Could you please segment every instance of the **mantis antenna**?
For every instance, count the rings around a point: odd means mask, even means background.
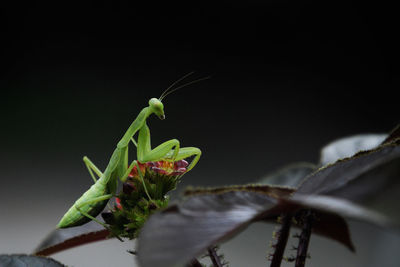
[[[174,86],[178,83],[194,73],[193,71],[191,72],[190,72],[185,75],[174,82],[165,90],[163,92],[159,99],[161,100],[163,99],[165,94]]]
[[[171,89],[172,87],[187,77],[194,73],[195,72],[190,72],[181,78],[176,81],[163,92],[159,99],[161,101],[168,95],[182,88],[198,82],[211,78],[211,76],[203,77],[184,84],[173,89]]]

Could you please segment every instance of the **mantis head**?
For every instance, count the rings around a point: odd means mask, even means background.
[[[164,105],[163,104],[159,99],[155,98],[151,98],[149,101],[149,106],[152,113],[153,113],[162,120],[165,119],[164,109]]]

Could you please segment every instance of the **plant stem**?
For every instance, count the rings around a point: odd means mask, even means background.
[[[280,267],[283,257],[284,252],[288,239],[290,231],[292,216],[288,214],[284,214],[282,215],[281,216],[282,225],[281,227],[277,233],[277,242],[275,246],[275,250],[272,258],[270,267]]]
[[[215,250],[215,247],[212,247],[208,248],[208,250],[209,256],[214,266],[215,267],[223,267],[222,263],[221,263],[220,259]]]
[[[305,265],[305,261],[307,257],[307,252],[311,234],[313,219],[314,221],[314,216],[312,211],[311,210],[307,210],[303,216],[303,224],[302,231],[300,235],[296,258],[295,267],[304,267]]]

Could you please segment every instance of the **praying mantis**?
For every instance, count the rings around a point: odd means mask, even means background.
[[[165,90],[159,98],[151,98],[148,103],[148,106],[142,109],[136,118],[118,143],[103,173],[85,156],[83,160],[94,182],[94,183],[73,205],[65,214],[57,225],[58,228],[65,228],[83,225],[92,220],[106,227],[106,225],[95,218],[105,207],[110,199],[116,194],[118,180],[125,182],[134,166],[136,166],[145,189],[145,187],[142,174],[141,174],[138,162],[143,163],[163,160],[172,162],[194,156],[186,171],[189,171],[196,165],[200,158],[201,154],[201,149],[194,147],[180,147],[180,142],[176,139],[169,140],[152,149],[151,148],[150,131],[147,125],[147,120],[150,115],[154,114],[161,120],[165,119],[164,107],[162,100],[171,93],[185,86],[206,79],[210,77],[201,78],[172,89],[172,87],[193,73],[189,73],[175,82]],[[137,148],[137,160],[133,160],[128,166],[128,146],[131,141]],[[135,141],[134,136],[138,132],[137,142]],[[94,173],[100,178],[96,179]],[[147,194],[150,199],[146,189]]]

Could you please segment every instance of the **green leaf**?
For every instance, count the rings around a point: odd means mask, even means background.
[[[13,254],[11,255],[0,255],[0,266],[5,267],[23,267],[32,266],[53,267],[62,267],[66,266],[53,259],[45,257],[29,255],[17,254]]]
[[[34,251],[34,254],[37,255],[47,256],[55,253],[61,251],[77,246],[82,245],[93,242],[107,239],[110,234],[104,227],[95,222],[92,221],[84,225],[76,227],[61,229],[56,229],[51,232],[38,246]]]
[[[264,184],[282,186],[293,188],[297,188],[307,175],[308,175],[312,172],[318,168],[315,164],[304,162],[301,162],[288,165],[279,170],[272,173],[260,179],[257,183]]]
[[[355,154],[361,151],[370,150],[375,148],[379,146],[388,136],[387,134],[362,134],[343,138],[334,141],[325,146],[321,151],[320,161],[320,165],[322,166],[336,162],[337,160],[353,156]]]

